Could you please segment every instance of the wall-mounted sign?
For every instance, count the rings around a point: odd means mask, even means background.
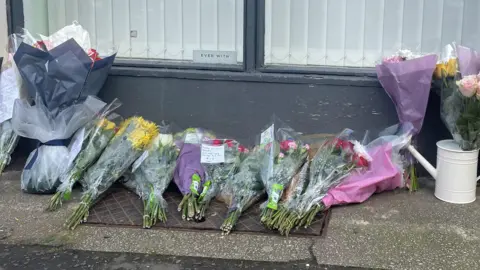
[[[214,64],[237,64],[237,55],[236,51],[224,51],[202,50],[194,50],[193,53],[193,62],[197,63]]]

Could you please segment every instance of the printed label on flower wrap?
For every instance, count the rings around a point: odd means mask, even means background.
[[[194,195],[198,195],[198,191],[201,183],[201,179],[199,175],[198,174],[194,174],[192,177],[192,182],[190,186],[190,190]]]
[[[147,151],[146,151],[133,163],[132,168],[132,172],[134,172],[138,169],[145,159],[149,156],[149,152]]]
[[[202,192],[199,197],[199,200],[204,200],[202,199],[206,196],[207,192],[209,189],[211,185],[211,181],[207,181],[204,185]]]
[[[201,147],[201,163],[208,164],[215,164],[224,163],[225,161],[225,145],[216,145],[202,144]]]
[[[264,145],[273,142],[274,138],[274,125],[271,125],[271,126],[261,133],[260,140],[260,145]]]
[[[185,143],[188,144],[198,144],[200,142],[199,137],[197,134],[198,133],[187,133],[185,136]]]
[[[268,202],[267,207],[271,209],[276,210],[278,209],[278,202],[280,198],[284,188],[284,186],[280,184],[273,184],[271,192],[269,198]]]

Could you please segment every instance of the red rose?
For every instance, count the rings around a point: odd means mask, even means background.
[[[337,138],[333,140],[333,145],[334,143],[335,148],[340,149],[344,151],[348,151],[353,152],[354,146],[351,142],[347,140],[342,140]]]
[[[88,50],[88,56],[93,60],[91,61],[95,61],[93,62],[97,61],[102,59],[100,58],[98,52],[94,49],[92,48]]]
[[[368,167],[369,163],[368,160],[361,156],[357,154],[354,154],[352,158],[352,160],[355,164],[356,166],[361,167]]]
[[[238,148],[239,152],[244,153],[248,152],[247,151],[247,148],[245,146],[241,145],[239,145]]]
[[[216,140],[213,140],[213,145],[222,145],[223,143],[223,141],[218,139],[214,139]]]
[[[226,143],[228,147],[232,148],[234,145],[234,144],[233,140],[226,140],[225,143]]]
[[[286,141],[282,141],[280,144],[280,149],[286,151],[289,149],[289,143],[292,141],[288,140],[284,140]]]

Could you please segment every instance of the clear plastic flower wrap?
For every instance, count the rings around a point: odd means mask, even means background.
[[[260,137],[257,141],[260,146],[259,150],[264,152],[262,163],[262,171],[261,175],[262,181],[266,189],[268,196],[267,202],[262,205],[263,210],[261,216],[261,222],[264,223],[271,219],[278,207],[278,203],[285,189],[287,189],[292,179],[297,173],[306,160],[308,153],[309,146],[300,140],[300,134],[275,117],[273,117],[272,121],[265,130],[261,133]]]
[[[160,133],[154,138],[146,151],[132,164],[132,172],[129,173],[128,186],[134,186],[137,194],[141,197],[144,203],[143,228],[151,228],[157,221],[166,222],[167,218],[167,210],[168,206],[163,194],[173,179],[173,177],[181,147],[183,143],[183,136],[176,134],[174,136],[175,128],[172,128],[172,124],[160,125]]]
[[[16,36],[16,42],[11,42],[11,49],[14,53],[13,58],[21,76],[28,95],[26,100],[19,100],[15,101],[12,123],[15,132],[21,136],[40,141],[39,145],[30,155],[22,174],[22,190],[31,193],[54,193],[60,182],[59,177],[63,174],[68,158],[68,151],[67,146],[73,133],[93,119],[94,116],[105,104],[91,97],[97,94],[105,82],[116,55],[116,51],[109,46],[105,50],[91,47],[88,33],[79,24],[75,23],[60,30],[49,37],[42,37],[36,38],[26,30]],[[27,100],[34,101],[31,105]]]
[[[205,176],[206,180],[201,193],[198,198],[198,204],[200,209],[199,220],[201,220],[205,218],[206,211],[212,199],[214,199],[225,186],[226,182],[235,175],[245,155],[248,151],[244,146],[240,145],[237,141],[229,139],[221,139],[207,140],[209,139],[202,141],[201,150],[201,162],[205,169]]]
[[[225,187],[219,195],[218,198],[223,201],[228,205],[228,214],[221,226],[222,234],[229,234],[235,226],[241,214],[259,200],[265,193],[265,188],[261,179],[261,169],[262,163],[265,153],[257,148],[247,153],[240,165],[237,173],[231,178],[227,180]]]
[[[96,117],[85,126],[76,132],[69,146],[69,157],[67,169],[60,177],[60,184],[55,194],[51,199],[46,210],[53,211],[61,207],[63,201],[70,199],[73,186],[82,179],[84,172],[96,161],[117,131],[117,124],[123,119],[118,115],[112,112],[122,105],[118,99],[114,99],[111,103],[106,106],[98,113]]]
[[[140,117],[131,117],[123,122],[118,131],[99,158],[85,173],[84,178],[87,187],[82,196],[81,202],[67,220],[66,227],[73,230],[80,222],[87,220],[89,210],[102,193],[108,190],[114,182],[118,180],[128,169],[144,152],[150,144],[153,139],[158,135],[158,130],[155,124]]]
[[[25,100],[16,99],[14,109],[14,116],[12,119],[13,128],[18,135],[32,139],[36,139],[40,142],[38,147],[28,157],[21,176],[21,187],[23,191],[30,193],[54,193],[60,183],[60,176],[65,172],[68,161],[69,153],[68,145],[71,137],[75,131],[87,124],[104,105],[104,103],[94,97],[88,97],[83,103],[77,104],[67,107],[55,115],[49,112],[40,99],[37,99],[37,103],[32,106]]]
[[[375,193],[393,190],[399,188],[405,187],[406,181],[404,177],[405,162],[401,151],[410,145],[411,138],[414,131],[413,126],[409,123],[405,123],[390,127],[379,133],[378,137],[366,145],[365,148],[372,160],[367,168],[363,170],[355,170],[338,185],[330,188],[323,198],[321,202],[324,208],[329,208],[334,205],[354,203],[362,203]]]
[[[377,76],[380,83],[393,102],[400,123],[411,123],[414,128],[414,135],[419,133],[423,125],[432,84],[432,80],[436,66],[438,58],[437,54],[417,55],[408,50],[400,50],[394,56],[386,58],[380,63],[376,67]],[[417,190],[418,186],[413,157],[408,153],[404,153],[409,162],[409,187],[411,191]]]
[[[2,173],[6,166],[10,164],[11,160],[11,156],[15,148],[18,143],[19,137],[14,131],[10,120],[6,120],[0,124],[0,174]]]
[[[25,98],[25,94],[22,87],[22,81],[15,64],[13,60],[13,54],[8,51],[2,64],[2,72],[0,78],[0,175],[6,167],[10,164],[12,154],[19,141],[19,136],[14,132],[11,121],[13,114],[13,108],[15,100],[21,98]],[[15,39],[12,35],[8,40],[13,44]]]
[[[371,161],[371,157],[361,143],[352,139],[353,131],[346,129],[333,139],[329,139],[323,142],[312,159],[310,165],[308,176],[308,182],[305,180],[307,168],[303,167],[297,183],[292,190],[287,190],[287,193],[279,207],[265,223],[269,228],[279,230],[280,233],[288,235],[290,231],[294,228],[302,226],[309,227],[319,211],[323,210],[322,199],[330,188],[337,185],[351,173],[356,168],[362,168],[367,167]]]
[[[201,143],[203,140],[214,139],[215,135],[211,132],[205,130],[201,128],[187,128],[182,134],[185,140],[177,161],[177,166],[174,175],[174,182],[184,197],[178,207],[178,211],[182,213],[182,219],[195,221],[199,218],[200,210],[198,203],[198,196],[202,193],[205,182],[205,170],[201,163]]]
[[[453,138],[463,150],[474,150],[480,148],[480,76],[479,71],[480,67],[477,52],[469,48],[452,44],[446,46],[445,50],[451,53],[446,56],[451,64],[448,69],[442,69],[441,76],[441,110],[440,115],[442,120],[452,135]]]

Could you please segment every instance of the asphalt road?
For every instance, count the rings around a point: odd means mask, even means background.
[[[270,263],[262,262],[198,258],[140,254],[99,252],[70,250],[40,246],[14,246],[0,245],[0,270],[20,269],[24,270],[61,269],[130,270],[166,270],[189,269],[280,269],[323,269],[334,270],[359,269],[334,266],[317,265],[313,262]]]

